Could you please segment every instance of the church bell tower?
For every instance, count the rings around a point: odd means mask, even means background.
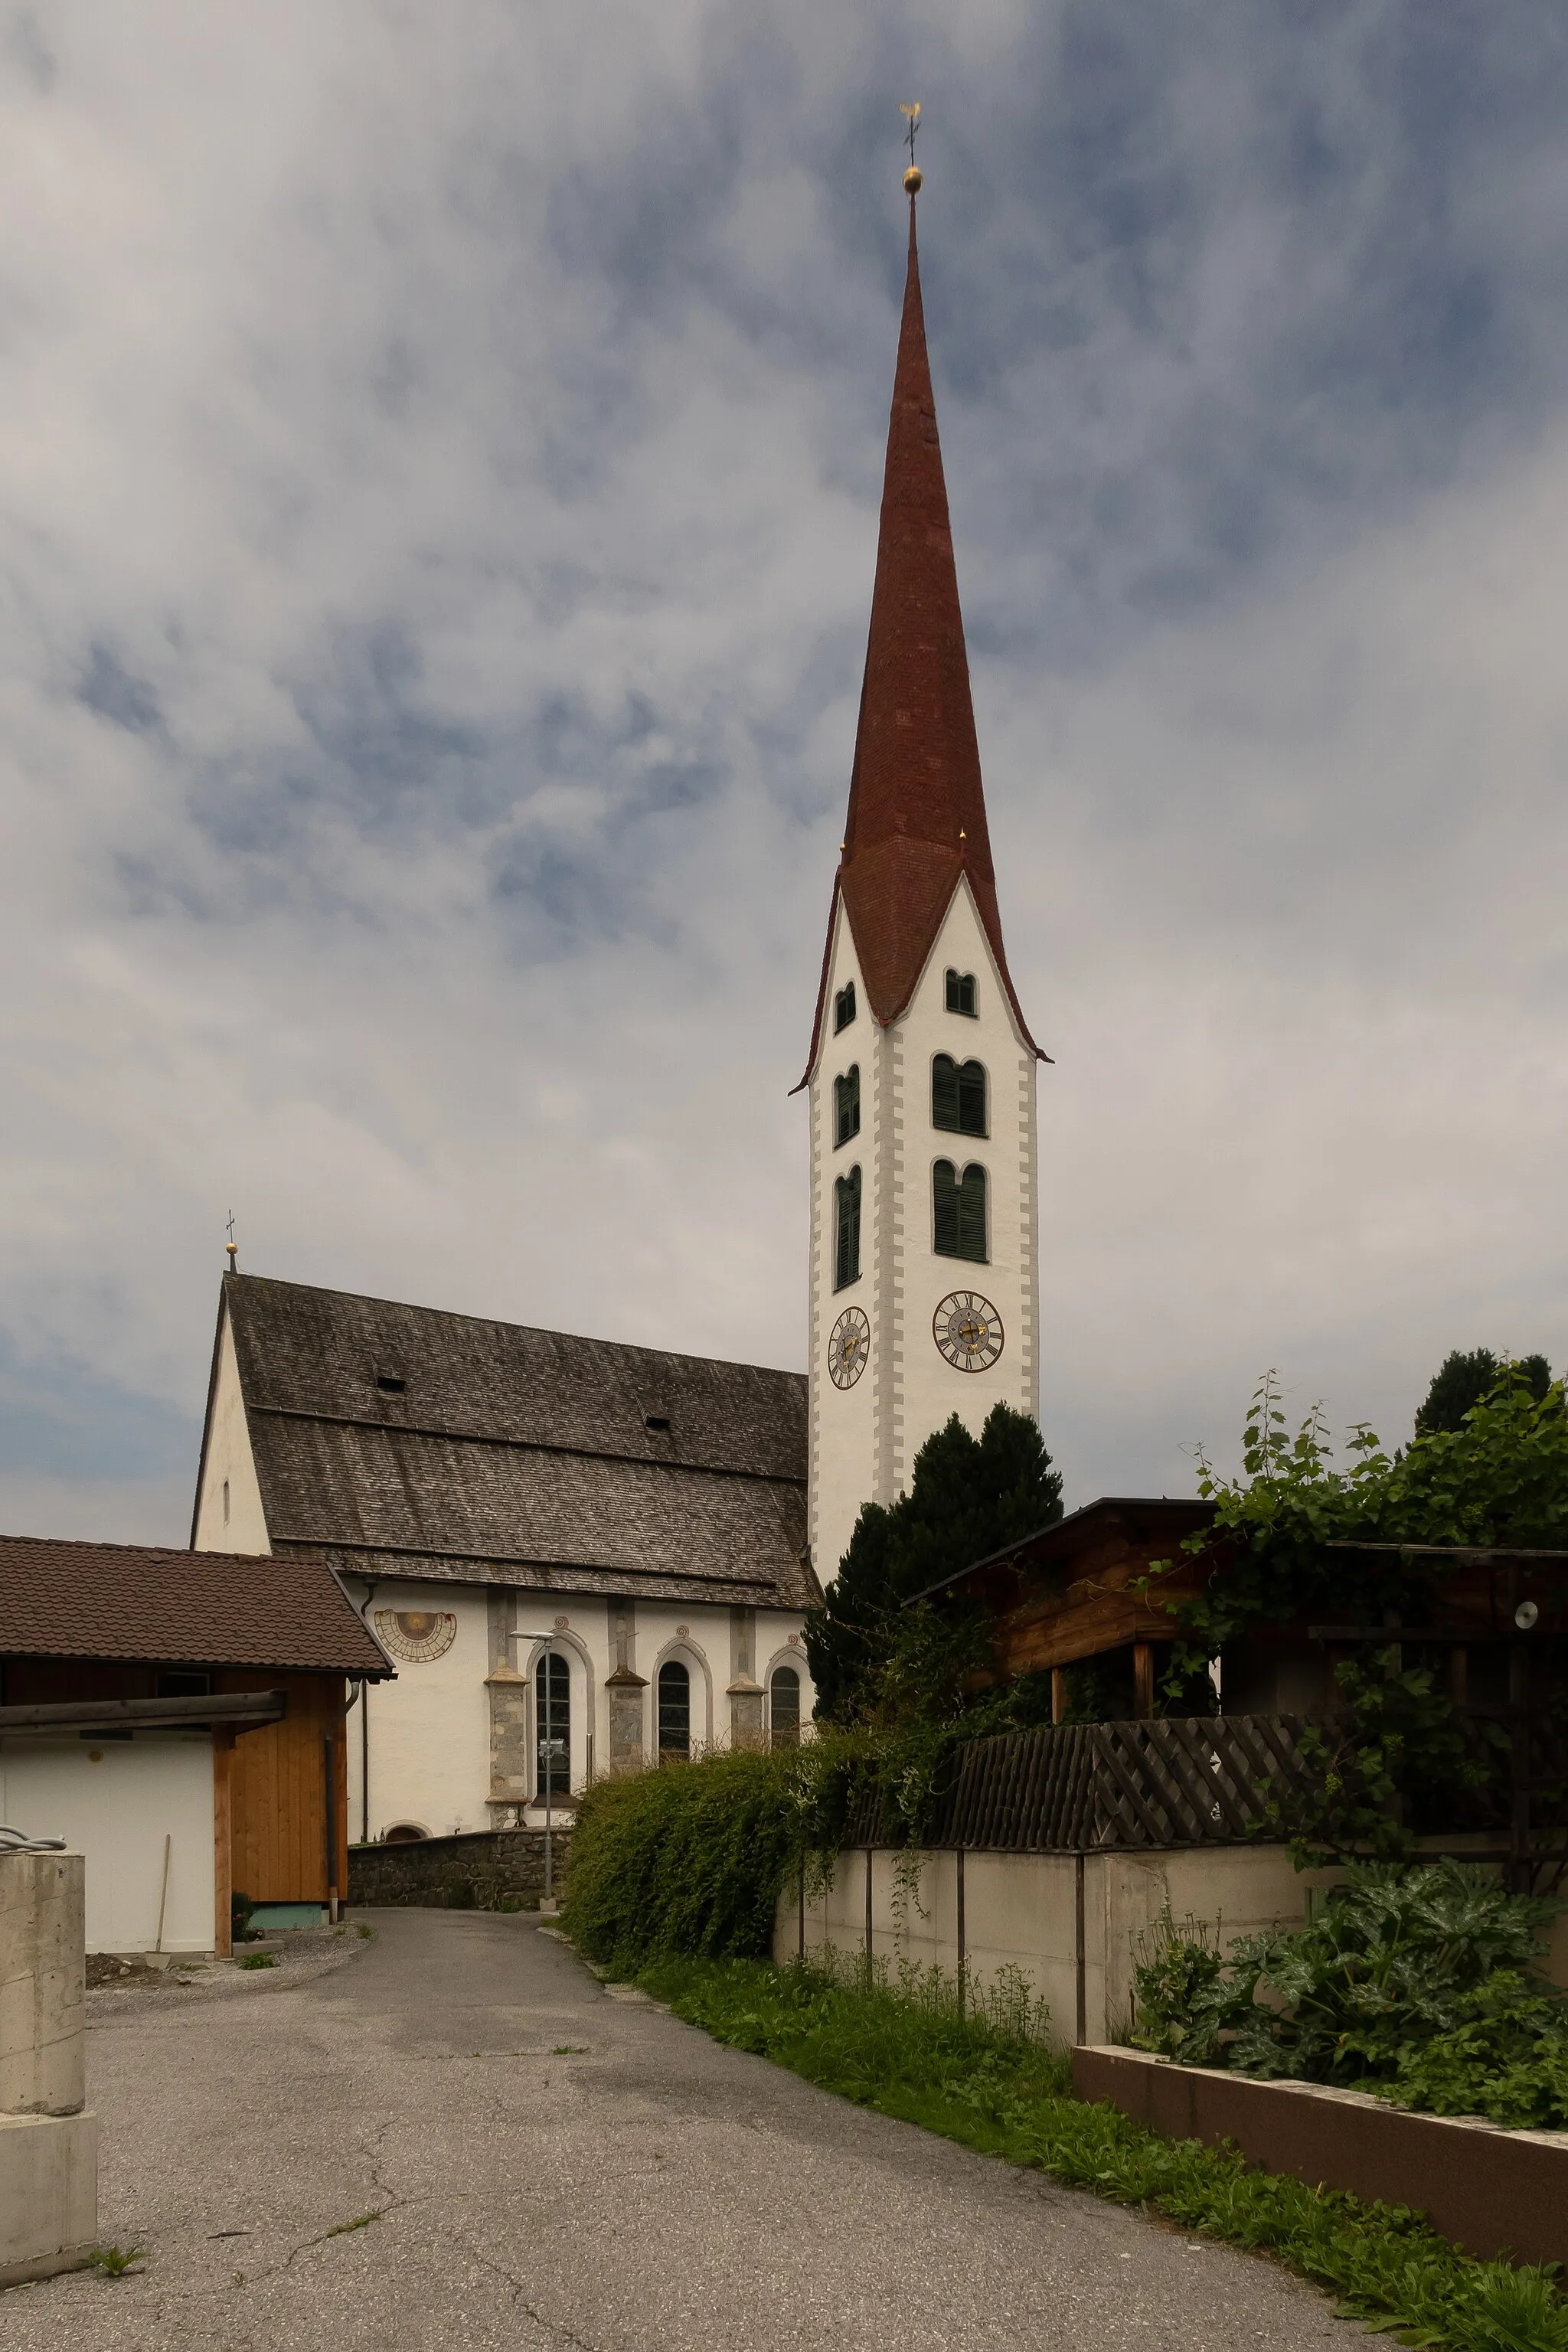
[[[921,174],[910,165],[908,271],[893,392],[868,645],[845,834],[835,883],[807,1071],[811,1141],[809,1542],[819,1578],[832,1581],[863,1503],[890,1504],[906,1488],[920,1444],[955,1412],[976,1434],[997,1401],[1038,1413],[1036,1066],[1046,1057],[1031,1038],[1008,971],[996,896],[921,303],[914,213]]]

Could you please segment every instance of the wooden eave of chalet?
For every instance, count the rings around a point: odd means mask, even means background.
[[[1199,1591],[1231,1549],[1228,1544],[1186,1553],[1183,1542],[1212,1524],[1215,1506],[1200,1500],[1144,1497],[1102,1497],[912,1596],[905,1607],[959,1596],[978,1601],[990,1617],[999,1677],[1064,1667],[1130,1645],[1173,1640],[1177,1631],[1168,1604]],[[1158,1559],[1173,1563],[1148,1592],[1133,1591]]]

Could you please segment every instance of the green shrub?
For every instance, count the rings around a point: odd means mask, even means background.
[[[683,1952],[708,1957],[760,1955],[770,1951],[778,1895],[790,1871],[799,1868],[806,1834],[803,1791],[810,1784],[812,1748],[769,1753],[742,1749],[597,1783],[578,1802],[563,1923],[589,1958],[629,1972],[658,1957]]]
[[[1447,1860],[1428,1865],[1352,1864],[1318,1917],[1300,1931],[1239,1938],[1223,1958],[1216,1939],[1196,1924],[1163,1920],[1146,1939],[1134,1970],[1138,2013],[1134,2044],[1193,2063],[1375,2090],[1400,2105],[1447,2114],[1482,2114],[1500,2125],[1568,2126],[1568,1998],[1535,1970],[1540,1932],[1561,1906],[1552,1902],[1510,1895],[1484,1869]]]
[[[1339,2315],[1371,2322],[1374,2332],[1401,2331],[1399,2340],[1458,2352],[1568,2352],[1568,2313],[1545,2268],[1468,2258],[1433,2231],[1417,2213],[1261,2172],[1236,2154],[1164,2139],[1107,2105],[1080,2103],[1069,2095],[1065,2065],[1037,2044],[1038,2016],[976,2014],[973,1992],[961,2010],[952,1980],[917,1971],[864,1981],[859,1958],[832,1966],[777,1969],[756,1962],[665,1960],[642,1974],[645,1988],[720,2041],[767,2056],[826,2089],[1007,2161],[1045,2170],[1068,2185],[1162,2214],[1180,2228],[1268,2253],[1340,2298]]]

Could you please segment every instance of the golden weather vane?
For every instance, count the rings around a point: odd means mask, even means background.
[[[921,113],[921,102],[916,101],[910,103],[900,102],[900,111],[905,116],[908,125],[905,142],[909,148],[910,163],[903,177],[903,187],[912,196],[917,194],[923,184],[923,175],[915,160],[915,142]]]

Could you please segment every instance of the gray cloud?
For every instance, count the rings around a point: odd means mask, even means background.
[[[13,1433],[0,1485],[5,1523],[182,1535],[172,1457],[199,1413],[226,1211],[237,1209],[247,1265],[302,1278],[715,1352],[801,1361],[805,1171],[797,1076],[848,772],[901,267],[894,98],[926,99],[925,285],[1010,945],[1031,1014],[1059,1060],[1041,1090],[1051,1329],[1046,1421],[1073,1490],[1185,1484],[1184,1441],[1228,1442],[1258,1368],[1397,1431],[1445,1349],[1486,1339],[1563,1356],[1563,700],[1553,622],[1568,495],[1562,124],[1568,61],[1559,11],[1379,5],[977,5],[859,10],[471,8],[460,28],[377,5],[183,14],[145,0],[89,17],[0,9],[5,643],[0,1046],[7,1112],[0,1309]]]

